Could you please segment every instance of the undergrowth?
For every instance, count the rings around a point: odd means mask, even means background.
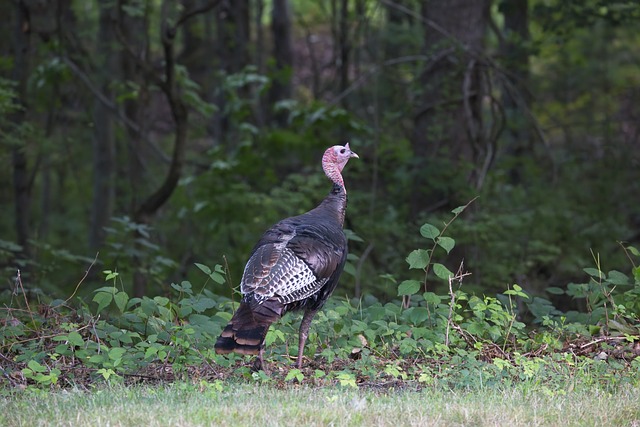
[[[266,337],[266,358],[271,371],[252,371],[246,357],[216,355],[212,346],[229,319],[237,303],[208,291],[208,283],[223,284],[226,280],[224,267],[196,264],[204,276],[197,288],[187,281],[172,284],[168,295],[132,299],[126,292],[122,276],[116,271],[104,270],[105,286],[95,289],[91,301],[75,297],[43,303],[27,297],[19,272],[11,299],[0,312],[0,361],[2,394],[26,389],[33,391],[74,387],[89,388],[98,383],[130,383],[186,380],[212,387],[226,379],[280,385],[302,383],[317,386],[336,384],[345,387],[416,387],[476,388],[527,381],[540,385],[554,394],[565,390],[568,378],[609,387],[630,383],[637,386],[640,369],[640,267],[636,265],[640,252],[634,247],[621,245],[631,263],[631,276],[618,271],[603,272],[597,255],[594,267],[585,268],[586,282],[547,290],[552,294],[584,300],[585,312],[560,312],[544,296],[531,296],[516,283],[497,296],[477,295],[466,292],[462,282],[470,275],[461,264],[454,272],[434,259],[453,250],[456,241],[446,234],[447,228],[469,204],[454,209],[452,219],[440,226],[425,223],[420,230],[426,247],[414,250],[407,258],[410,270],[416,270],[421,277],[399,281],[390,274],[380,279],[396,284],[399,298],[385,303],[368,296],[355,300],[333,297],[312,323],[303,369],[292,369],[291,356],[296,354],[298,316],[290,314],[274,325]],[[449,292],[440,295],[430,291],[432,282],[444,282]]]

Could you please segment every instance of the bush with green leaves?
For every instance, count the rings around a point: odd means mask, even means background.
[[[12,301],[14,306],[1,310],[0,348],[7,363],[3,368],[5,384],[42,388],[55,388],[98,381],[129,381],[133,378],[171,379],[224,374],[244,380],[270,384],[275,381],[320,384],[334,383],[347,388],[379,380],[412,382],[425,386],[446,383],[477,387],[506,381],[536,381],[536,377],[554,381],[558,369],[589,369],[614,378],[638,367],[633,347],[639,339],[638,296],[640,285],[639,251],[631,246],[623,247],[632,264],[632,276],[616,271],[602,272],[600,265],[585,269],[589,282],[550,290],[586,300],[588,313],[561,313],[546,299],[532,297],[515,283],[496,296],[473,294],[462,283],[470,274],[437,261],[456,247],[456,240],[446,233],[469,204],[452,210],[453,217],[439,226],[427,222],[419,230],[426,247],[412,251],[406,259],[410,272],[419,271],[421,278],[399,281],[389,274],[379,280],[396,283],[399,298],[384,303],[371,295],[356,299],[331,298],[312,324],[306,350],[309,364],[301,369],[287,369],[274,377],[262,371],[252,372],[244,356],[214,354],[213,344],[237,306],[238,290],[234,290],[230,298],[222,297],[208,288],[222,286],[229,280],[223,267],[195,264],[202,282],[196,290],[190,281],[170,284],[168,294],[152,297],[130,298],[124,274],[116,270],[103,270],[106,285],[93,290],[89,303],[80,298],[54,301],[34,310],[25,291]],[[289,367],[296,351],[299,314],[289,314],[272,326],[265,340],[268,362]],[[533,314],[538,330],[534,331],[521,320],[527,309]],[[441,295],[431,290],[437,282],[449,291]],[[565,351],[567,339],[575,343],[570,351]],[[606,360],[607,369],[593,362]]]

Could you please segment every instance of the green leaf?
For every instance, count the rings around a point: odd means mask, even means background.
[[[444,249],[448,254],[455,246],[455,240],[449,237],[443,236],[439,237],[438,237],[436,241],[438,245]]]
[[[84,345],[84,341],[82,337],[78,332],[75,331],[71,332],[67,335],[67,341],[74,346],[79,347],[85,346]]]
[[[109,281],[116,278],[119,274],[120,273],[116,272],[110,270],[106,270],[102,272],[105,274],[105,281]]]
[[[197,267],[206,274],[208,275],[211,274],[212,271],[211,270],[209,267],[203,264],[198,263],[194,263],[196,266]]]
[[[107,286],[99,288],[93,291],[96,293],[105,292],[113,295],[114,294],[118,291],[117,290],[114,286]]]
[[[216,306],[216,302],[212,299],[207,297],[202,297],[202,296],[192,301],[192,306],[195,311],[199,313]]]
[[[93,302],[97,302],[98,306],[96,313],[99,313],[110,304],[113,299],[113,295],[112,293],[104,292],[97,292],[93,299]]]
[[[162,307],[166,307],[168,306],[170,301],[168,298],[160,296],[157,296],[153,298],[153,302],[154,300],[158,306]]]
[[[344,266],[344,272],[350,275],[355,277],[357,273],[356,270],[356,269],[351,262],[347,262]]]
[[[399,284],[398,289],[398,296],[407,295],[411,295],[415,294],[419,291],[421,286],[421,282],[414,280],[405,280]]]
[[[285,378],[285,381],[290,381],[295,379],[299,381],[300,383],[304,378],[304,376],[302,372],[298,369],[294,369],[296,368],[290,370],[287,374]]]
[[[428,265],[429,259],[429,251],[421,249],[416,250],[412,251],[406,259],[408,264],[411,269],[424,269]]]
[[[567,289],[565,292],[566,294],[575,298],[582,298],[586,297],[588,293],[589,285],[587,284],[580,284],[570,283],[567,285]]]
[[[634,255],[636,256],[640,256],[640,251],[636,248],[632,246],[628,246],[627,249],[630,252]]]
[[[637,333],[636,329],[633,327],[627,324],[623,319],[619,319],[620,321],[615,320],[613,319],[609,319],[608,322],[608,326],[612,329],[619,331],[623,333],[632,335]]]
[[[449,280],[449,278],[454,276],[454,275],[448,268],[443,265],[439,263],[434,263],[433,266],[433,270],[437,277],[438,277],[444,280]]]
[[[387,274],[383,274],[379,275],[380,278],[391,282],[396,285],[397,281],[393,275],[386,273]]]
[[[95,364],[102,364],[105,360],[105,356],[102,354],[96,354],[89,357],[88,362]]]
[[[344,233],[348,240],[358,242],[364,242],[364,240],[356,234],[356,233],[349,229],[344,229]]]
[[[336,379],[339,381],[340,385],[344,387],[348,387],[357,388],[357,385],[355,375],[350,373],[344,372],[342,372],[336,375]]]
[[[280,330],[276,329],[270,329],[267,334],[265,338],[265,346],[269,347],[271,345],[278,340],[281,342],[285,342],[285,337],[284,333]]]
[[[121,359],[124,354],[126,353],[126,349],[125,349],[121,347],[114,347],[109,350],[108,355],[110,359],[115,361],[116,360]]]
[[[425,223],[420,229],[420,234],[424,237],[430,239],[435,240],[436,237],[440,235],[440,232],[438,228],[428,223]]]
[[[422,307],[413,307],[413,310],[409,316],[410,321],[415,325],[418,325],[424,323],[428,318],[429,320],[429,310],[426,309],[428,308]]]
[[[522,287],[517,284],[513,284],[512,289],[509,289],[504,292],[504,295],[510,295],[528,299],[530,298],[522,288]]]
[[[152,346],[146,349],[144,358],[147,359],[151,359],[149,358],[155,357],[158,352],[158,347]]]
[[[423,292],[423,297],[426,303],[437,304],[441,303],[441,297],[436,294],[432,292],[425,292],[424,294]]]
[[[124,312],[129,298],[126,292],[122,291],[121,291],[114,295],[113,299],[114,299],[116,305],[122,314]]]
[[[603,272],[598,269],[594,268],[585,268],[582,270],[591,276],[598,279],[604,279],[606,278]]]
[[[32,370],[34,372],[47,372],[47,368],[38,362],[34,360],[29,360],[28,365],[27,363],[28,368]]]
[[[458,215],[464,211],[468,205],[463,205],[456,208],[451,211],[454,215]]]
[[[608,272],[608,282],[612,284],[613,285],[627,285],[629,284],[629,280],[628,276],[623,273],[616,270],[613,270]]]
[[[562,295],[565,293],[564,289],[557,287],[547,287],[546,290],[548,293],[556,295]]]
[[[215,282],[219,284],[225,283],[225,280],[222,274],[224,270],[218,265],[215,266],[215,271],[213,271],[207,266],[203,264],[198,263],[194,263],[197,267],[211,278]]]
[[[220,273],[213,271],[209,276],[214,282],[219,284],[223,284],[225,283],[225,279],[224,278]]]

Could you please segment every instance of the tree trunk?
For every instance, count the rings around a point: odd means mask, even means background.
[[[218,18],[218,57],[216,58],[220,67],[229,73],[235,73],[243,69],[249,62],[250,56],[249,52],[250,28],[249,0],[223,0],[220,5],[217,16]]]
[[[30,44],[30,30],[31,26],[28,9],[23,1],[15,1],[12,38],[13,66],[11,73],[11,79],[17,83],[15,103],[20,109],[11,114],[8,122],[17,128],[25,122],[27,107],[27,83],[30,72],[29,66]],[[31,253],[29,241],[30,235],[30,205],[31,201],[28,165],[24,145],[12,148],[13,185],[15,204],[14,208],[16,237],[17,243],[23,248],[20,255],[22,259],[28,259]]]
[[[223,0],[218,8],[217,19],[218,41],[216,48],[215,69],[225,71],[227,75],[237,73],[246,67],[250,62],[249,46],[250,36],[250,25],[249,0]],[[226,94],[219,87],[214,98],[214,103],[219,107],[219,111],[215,116],[211,126],[210,131],[214,138],[224,144],[229,143],[234,140],[229,123],[229,116],[224,111],[226,107]]]
[[[293,53],[291,33],[291,19],[290,2],[287,0],[274,0],[272,11],[272,29],[274,49],[273,53],[275,64],[272,74],[272,84],[269,93],[269,102],[271,111],[273,118],[277,125],[282,127],[286,125],[287,116],[283,114],[278,114],[273,111],[273,107],[278,101],[291,98],[292,94],[291,80],[293,65]]]
[[[513,184],[518,184],[522,181],[521,172],[521,164],[520,160],[526,152],[532,151],[532,136],[527,125],[527,119],[523,110],[529,108],[530,98],[528,92],[529,70],[529,50],[527,45],[530,40],[529,25],[528,0],[509,0],[500,2],[500,10],[504,16],[504,29],[501,46],[502,62],[513,78],[503,90],[502,101],[507,119],[507,126],[505,130],[506,154],[513,157],[514,162],[509,172],[509,176]]]
[[[149,83],[143,75],[139,62],[144,58],[149,58],[148,21],[149,10],[145,9],[142,15],[124,12],[129,8],[139,7],[139,4],[130,0],[119,0],[118,12],[118,26],[128,47],[121,52],[120,62],[122,79],[137,88],[137,93],[135,99],[125,99],[124,104],[124,115],[130,121],[137,124],[138,131],[128,127],[121,152],[127,154],[126,158],[118,162],[125,170],[118,171],[118,175],[127,176],[129,181],[127,188],[121,188],[121,193],[129,195],[128,211],[135,211],[139,205],[145,189],[143,187],[146,164],[141,160],[147,158],[145,146],[142,142],[148,130],[145,121],[145,112],[149,102],[148,87]]]
[[[181,50],[178,56],[178,61],[188,69],[190,78],[199,84],[202,89],[206,88],[212,77],[211,58],[211,47],[215,42],[211,30],[212,14],[194,17],[184,24],[183,39],[180,44]],[[205,0],[179,0],[182,5],[182,10],[187,11],[202,7],[205,3]]]
[[[338,67],[339,85],[339,93],[342,93],[346,91],[349,85],[350,53],[351,48],[350,44],[349,29],[349,0],[341,0],[338,18],[338,47],[339,51],[337,69]],[[343,97],[342,102],[345,107],[347,107],[347,97]]]
[[[89,238],[89,247],[96,252],[103,245],[105,237],[104,229],[108,224],[112,214],[115,193],[114,184],[115,146],[112,113],[102,100],[95,98],[93,112],[94,129],[93,142],[93,189]],[[114,103],[109,86],[117,72],[113,62],[115,53],[112,47],[114,39],[112,30],[116,9],[109,3],[100,6],[99,28],[97,38],[97,48],[101,55],[98,61],[100,66],[96,73],[100,82],[101,92],[109,102]]]
[[[483,52],[485,31],[488,25],[489,0],[456,0],[442,1],[424,0],[422,4],[422,17],[425,24],[424,38],[426,54],[430,57],[419,79],[422,91],[421,102],[415,110],[412,143],[415,159],[412,210],[415,214],[448,196],[444,193],[438,194],[434,188],[430,190],[425,171],[426,162],[441,156],[441,168],[456,168],[465,162],[474,162],[478,160],[478,148],[482,143],[483,131],[482,127],[481,104],[483,92],[479,67],[479,61]]]

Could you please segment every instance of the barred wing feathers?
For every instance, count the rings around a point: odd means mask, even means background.
[[[278,223],[263,236],[254,249],[245,268],[241,285],[241,289],[246,301],[253,305],[260,304],[269,299],[274,299],[284,304],[299,303],[319,292],[333,279],[337,282],[336,272],[341,272],[346,258],[346,239],[339,225],[324,220],[313,223],[305,222],[305,218],[296,217]]]

